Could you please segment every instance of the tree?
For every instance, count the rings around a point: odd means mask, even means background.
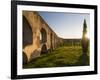
[[[89,56],[87,55],[88,49],[88,45],[89,41],[87,37],[86,38],[87,32],[87,27],[86,20],[84,20],[83,27],[82,42],[82,53],[80,57],[79,58],[78,62],[75,64],[82,65],[89,65]]]
[[[83,29],[82,42],[82,49],[84,54],[86,54],[88,50],[88,38],[86,37],[87,33],[87,26],[85,18],[84,21],[83,25]]]
[[[82,38],[86,38],[87,32],[87,27],[86,20],[84,18],[83,29],[83,34]]]

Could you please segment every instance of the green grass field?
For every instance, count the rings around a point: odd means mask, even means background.
[[[82,49],[79,45],[78,47],[76,46],[77,47],[69,46],[71,47],[64,46],[62,47],[60,47],[54,50],[50,53],[50,52],[46,54],[44,54],[39,57],[32,60],[27,64],[22,67],[25,68],[38,68],[53,67],[58,67],[73,66],[79,66],[83,65],[82,62],[83,61],[85,60],[83,58],[82,60]],[[84,65],[89,65],[89,52],[87,58],[88,59],[85,59],[86,64]]]

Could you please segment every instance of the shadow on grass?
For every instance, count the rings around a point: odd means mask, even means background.
[[[82,54],[78,59],[76,63],[73,64],[73,66],[85,66],[89,65],[89,56],[86,54]]]

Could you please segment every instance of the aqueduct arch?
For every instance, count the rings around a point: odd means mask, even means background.
[[[47,48],[46,44],[47,40],[47,33],[45,29],[43,28],[41,28],[40,33],[40,37],[41,49],[41,54],[47,53]]]
[[[40,31],[40,41],[41,43],[45,43],[47,40],[47,33],[45,29],[43,27]]]
[[[32,30],[28,21],[25,17],[26,16],[21,17],[23,18],[23,42],[22,40],[23,44],[23,48],[25,48],[25,46],[32,44],[33,40],[33,34]],[[26,64],[28,62],[28,58],[26,53],[24,51],[23,54],[23,64]]]

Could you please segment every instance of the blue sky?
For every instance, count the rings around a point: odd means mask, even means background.
[[[89,14],[75,13],[60,12],[38,12],[40,15],[45,21],[59,37],[67,39],[65,38],[81,38],[82,36],[83,25],[84,19],[86,19],[87,25],[87,30],[89,35],[90,23],[90,15]]]

